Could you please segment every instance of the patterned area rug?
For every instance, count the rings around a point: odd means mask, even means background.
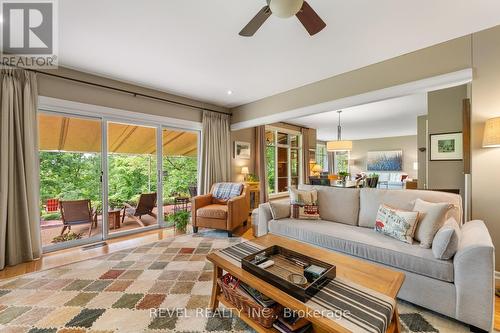
[[[211,289],[212,265],[204,259],[210,251],[226,247],[241,241],[240,238],[225,238],[216,233],[206,233],[198,236],[186,235],[117,252],[104,256],[44,271],[29,274],[8,280],[0,281],[0,332],[60,333],[149,332],[254,332],[248,326],[225,310],[210,315],[205,310],[209,303]],[[404,302],[399,302],[401,322],[405,332],[469,332],[466,326]]]

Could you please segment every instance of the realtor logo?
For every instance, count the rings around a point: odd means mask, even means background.
[[[57,40],[56,21],[56,2],[47,0],[39,1],[1,0],[2,18],[1,32],[2,44],[2,63],[22,67],[51,68],[57,66],[56,62],[57,58],[56,53]]]

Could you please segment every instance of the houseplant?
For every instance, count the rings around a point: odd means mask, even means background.
[[[189,222],[190,215],[189,211],[179,211],[168,215],[168,217],[167,218],[169,222],[174,224],[176,229],[182,232],[185,232],[186,230],[187,225]]]
[[[378,183],[379,175],[375,173],[372,173],[366,178],[365,183],[366,181],[366,186],[370,188],[376,188]]]
[[[339,178],[342,183],[345,183],[347,178],[349,175],[349,173],[347,172],[339,172],[338,175]]]

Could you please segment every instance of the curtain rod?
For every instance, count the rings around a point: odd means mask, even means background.
[[[208,108],[204,108],[200,107],[190,104],[150,95],[131,91],[106,85],[95,83],[88,81],[73,78],[51,73],[47,73],[42,71],[17,67],[17,68],[36,73],[49,76],[71,81],[79,83],[98,87],[116,91],[127,94],[131,94],[135,97],[139,96],[140,97],[161,101],[168,103],[186,107],[188,107],[203,111],[205,110],[221,114],[230,115],[232,114],[228,113]],[[5,67],[7,65],[1,64]]]

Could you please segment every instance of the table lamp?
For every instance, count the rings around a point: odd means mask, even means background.
[[[244,181],[248,180],[247,179],[248,173],[249,175],[249,171],[248,167],[244,166],[246,167],[242,167],[241,172],[242,175],[243,173],[244,177]]]
[[[313,173],[313,176],[320,176],[320,175],[323,170],[322,166],[318,164],[314,165],[312,169],[311,168],[311,172]]]

